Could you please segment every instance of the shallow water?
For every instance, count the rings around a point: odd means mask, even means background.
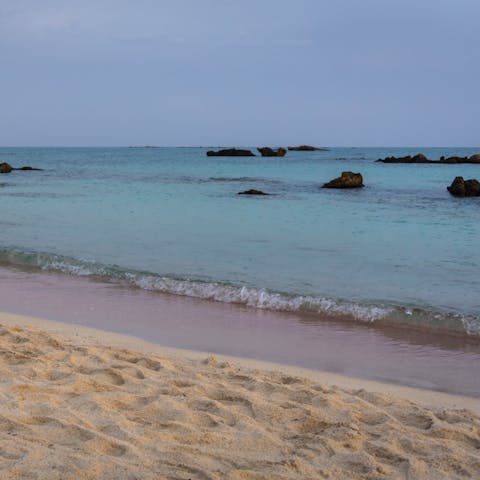
[[[445,189],[456,175],[480,179],[480,165],[388,165],[373,162],[382,156],[424,153],[430,158],[477,153],[480,149],[409,149],[335,148],[325,152],[290,152],[283,158],[248,157],[244,158],[207,157],[203,148],[0,148],[0,159],[15,166],[30,165],[46,169],[42,172],[15,172],[1,176],[0,261],[5,265],[25,265],[83,275],[97,275],[154,290],[280,310],[349,315],[363,321],[386,321],[427,325],[478,334],[480,330],[480,253],[477,246],[480,235],[480,199],[455,199]],[[319,186],[346,170],[363,173],[366,188],[353,191],[324,190]],[[275,195],[258,198],[236,196],[237,192],[251,188],[261,189]]]

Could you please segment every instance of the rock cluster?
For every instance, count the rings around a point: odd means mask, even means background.
[[[256,156],[249,150],[247,150],[232,148],[230,149],[225,149],[217,151],[207,151],[207,156]],[[282,157],[286,155],[287,149],[282,147],[275,149],[268,147],[260,147],[256,149],[265,157]],[[308,145],[302,145],[298,146],[288,146],[288,151],[325,151],[329,149],[325,148],[321,148]]]
[[[473,197],[480,196],[480,182],[475,179],[464,180],[463,177],[456,177],[451,184],[447,189],[453,196],[462,197]]]
[[[393,156],[382,159],[377,160],[377,162],[386,163],[396,163],[415,164],[419,163],[424,164],[480,164],[480,154],[476,154],[469,157],[457,157],[459,156],[446,157],[442,156],[439,160],[432,160],[428,159],[425,155],[421,153],[413,156],[397,157]]]
[[[439,163],[448,164],[480,164],[480,154],[476,154],[469,157],[457,157],[455,156],[451,157],[447,157],[447,158],[443,156],[440,158]]]

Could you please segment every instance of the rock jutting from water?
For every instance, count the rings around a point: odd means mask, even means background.
[[[5,162],[1,163],[0,164],[0,173],[4,174],[5,173],[10,173],[13,169],[13,167],[9,164]]]
[[[250,190],[243,191],[238,193],[238,195],[271,195],[269,194],[259,190],[254,189],[250,189]]]
[[[480,196],[480,182],[475,179],[464,180],[463,177],[456,177],[453,181],[451,185],[447,187],[447,189],[451,195],[458,197],[475,197]]]
[[[397,157],[393,156],[382,159],[378,159],[377,162],[386,163],[394,163],[417,164],[480,164],[480,154],[475,154],[469,157],[460,157],[456,156],[448,157],[443,156],[438,160],[433,160],[429,159],[423,154],[419,153],[419,154],[412,156]]]
[[[11,166],[11,165],[6,162],[2,162],[4,163],[0,163],[0,174],[4,174],[9,173],[16,170],[17,171],[42,171],[42,169],[29,166],[25,166],[16,168]]]
[[[288,150],[291,151],[326,151],[329,149],[325,148],[315,147],[314,146],[306,145],[302,145],[298,146],[288,146]]]
[[[348,171],[346,172],[342,172],[341,176],[332,180],[329,182],[324,184],[322,188],[335,188],[339,189],[358,188],[364,187],[363,182],[363,176],[359,173],[355,173]]]
[[[262,157],[284,157],[287,152],[286,148],[281,147],[277,149],[273,149],[269,147],[260,147],[256,149],[261,153]]]
[[[255,156],[255,154],[249,150],[244,149],[240,149],[232,148],[230,149],[225,149],[217,151],[207,151],[206,155],[209,156]]]

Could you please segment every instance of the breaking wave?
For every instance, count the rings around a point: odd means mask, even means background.
[[[279,311],[305,313],[331,318],[348,319],[371,323],[376,322],[391,324],[400,324],[471,335],[480,335],[480,318],[472,315],[466,315],[453,312],[444,312],[394,305],[360,303],[339,299],[320,296],[298,295],[241,285],[235,285],[231,283],[164,275],[95,262],[76,259],[71,257],[39,252],[2,248],[0,252],[0,265],[21,267],[95,278],[129,285],[147,290],[208,300],[245,305],[251,307]]]

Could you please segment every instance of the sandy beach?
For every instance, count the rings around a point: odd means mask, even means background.
[[[480,402],[476,399],[383,384],[277,365],[164,348],[127,336],[33,318],[0,314],[0,423],[0,478],[5,479],[222,479],[319,478],[342,479],[447,479],[480,477]]]

